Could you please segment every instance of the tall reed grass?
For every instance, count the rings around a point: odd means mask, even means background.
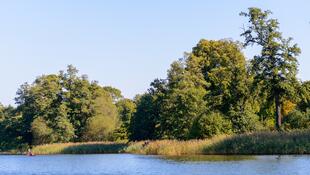
[[[244,134],[240,135],[228,136],[218,136],[210,139],[202,140],[179,141],[173,140],[152,141],[147,144],[144,142],[138,142],[132,143],[127,147],[125,151],[131,153],[153,155],[165,155],[169,156],[192,155],[206,154],[211,155],[219,155],[223,154],[228,155],[254,155],[287,154],[310,154],[310,130],[306,131],[280,132],[264,132]]]
[[[128,145],[126,143],[122,143],[104,142],[87,142],[85,143],[66,143],[50,144],[35,146],[32,150],[34,154],[44,155],[53,154],[97,154],[114,153],[118,153],[123,152],[124,148]]]
[[[127,151],[125,152],[138,154],[155,155],[179,156],[181,155],[191,155],[204,154],[204,151],[206,146],[210,146],[215,143],[217,143],[226,139],[231,136],[222,135],[221,136],[217,136],[212,138],[213,139],[197,140],[182,141],[172,140],[163,140],[153,141],[147,142],[149,141],[136,142],[130,143],[128,147],[124,150]]]
[[[185,141],[169,140],[145,141],[126,143],[101,142],[79,143],[66,143],[42,145],[33,148],[33,152],[36,154],[91,154],[114,153],[131,153],[135,154],[158,155],[174,156],[189,155],[199,155],[203,154],[216,155],[226,154],[224,155],[250,155],[273,154],[310,154],[310,130],[305,131],[279,132],[265,132],[251,133],[239,135],[223,135],[203,140],[193,140]]]
[[[281,132],[267,132],[253,133],[233,136],[231,137],[216,143],[211,146],[206,146],[204,149],[204,154],[223,154],[227,155],[231,154],[238,155],[242,154],[247,155],[263,155],[286,154],[310,154],[310,130],[306,131]]]

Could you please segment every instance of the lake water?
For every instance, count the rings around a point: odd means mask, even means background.
[[[29,157],[25,156],[0,156],[0,175],[306,175],[310,174],[310,156],[201,156],[179,157],[172,157],[164,158],[156,156],[149,156],[125,154],[107,154],[105,155],[62,155],[40,156]]]

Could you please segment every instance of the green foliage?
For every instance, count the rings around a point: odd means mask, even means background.
[[[64,117],[58,117],[57,116],[56,121],[54,128],[56,135],[55,142],[59,142],[57,143],[63,142],[67,142],[71,141],[74,137],[75,136],[74,129],[73,125],[70,123],[69,119],[68,119]]]
[[[302,83],[300,87],[298,93],[299,91],[299,93],[300,103],[299,101],[298,107],[300,110],[305,111],[310,108],[310,81],[306,81]]]
[[[153,96],[149,94],[144,94],[136,101],[137,105],[137,110],[134,115],[130,123],[130,127],[129,130],[130,134],[129,136],[130,140],[138,140],[155,139],[157,138],[156,131],[156,123],[158,119],[158,112],[156,109]]]
[[[284,129],[288,130],[297,129],[306,129],[310,128],[310,111],[308,110],[307,112],[303,112],[296,110],[289,113],[289,115],[284,117]]]
[[[234,131],[237,133],[243,133],[247,132],[258,131],[262,129],[262,125],[259,120],[259,116],[253,113],[249,112],[238,112],[233,115],[232,116],[232,121],[234,124]]]
[[[288,111],[292,109],[285,107],[287,101],[297,101],[293,91],[299,84],[296,78],[295,61],[295,57],[298,53],[298,49],[295,45],[291,47],[288,41],[284,41],[277,31],[270,31],[275,32],[275,36],[270,36],[274,45],[278,42],[276,38],[281,38],[281,42],[275,47],[277,58],[282,59],[278,64],[285,64],[285,66],[272,70],[275,65],[268,65],[259,71],[256,66],[272,63],[268,59],[275,59],[265,56],[269,52],[262,51],[262,60],[255,57],[251,62],[247,63],[243,54],[239,43],[227,40],[214,41],[206,40],[201,40],[185,58],[172,63],[171,67],[168,71],[167,79],[161,80],[156,79],[152,84],[152,88],[143,96],[143,100],[137,102],[137,111],[134,116],[130,126],[133,140],[164,138],[165,139],[177,139],[200,138],[209,137],[217,134],[234,132],[241,133],[263,130],[270,130],[271,119],[276,114],[281,115],[282,110]],[[272,86],[274,80],[268,75],[263,75],[264,72],[285,72],[280,75],[276,75],[270,76],[276,79],[282,76],[284,82],[277,80],[278,86]],[[251,28],[243,34],[248,39],[252,36],[256,36],[255,32],[266,29],[263,27],[259,29]],[[211,114],[221,112],[225,116],[223,122],[217,115],[213,115],[209,118],[200,114],[211,113]],[[303,87],[301,91],[304,96],[304,101],[307,102],[307,88]],[[271,22],[266,25],[276,30],[278,26]],[[261,15],[258,11],[252,12],[250,8],[250,13],[259,13],[257,15]],[[268,13],[262,15],[267,20]],[[256,40],[258,41],[260,37],[268,37],[266,36],[257,36]],[[253,40],[249,40],[245,45],[249,45]],[[282,69],[292,71],[289,74]],[[225,122],[227,121],[232,126],[230,127]],[[243,15],[248,16],[244,12]],[[255,25],[259,25],[252,21]],[[277,107],[276,111],[273,109]]]
[[[82,138],[82,140],[87,141],[102,141],[111,140],[112,138],[112,134],[119,124],[119,120],[116,106],[112,103],[112,97],[105,90],[101,89],[101,90],[96,91],[96,98],[93,103],[93,106],[94,116],[88,119],[86,124]]]
[[[300,82],[296,77],[298,70],[297,57],[300,51],[296,44],[291,44],[292,38],[284,39],[279,29],[279,24],[277,20],[269,17],[271,11],[264,11],[258,8],[250,8],[247,13],[242,12],[241,15],[248,18],[248,24],[241,35],[245,38],[243,46],[257,45],[261,49],[260,54],[246,62],[240,43],[228,40],[200,40],[190,53],[186,53],[184,58],[172,63],[165,79],[155,79],[146,93],[139,95],[133,100],[124,98],[120,90],[110,86],[101,87],[96,81],[90,82],[86,75],[79,76],[76,68],[69,64],[67,71],[61,71],[57,74],[43,75],[39,77],[31,84],[24,83],[17,92],[16,102],[17,108],[0,106],[0,149],[2,150],[15,147],[24,143],[42,144],[46,143],[65,142],[120,140],[141,140],[172,139],[185,140],[190,138],[197,139],[207,138],[222,134],[239,133],[246,133],[264,130],[273,130],[275,125],[279,130],[284,118],[284,129],[289,130],[309,128],[310,118],[310,81]],[[243,135],[240,145],[249,138]],[[248,142],[256,141],[250,138]],[[181,150],[170,148],[177,152]]]
[[[105,90],[95,82],[89,82],[86,75],[80,77],[77,75],[78,71],[75,67],[69,65],[66,73],[62,71],[58,74],[44,75],[36,79],[33,84],[30,85],[26,83],[18,90],[16,101],[19,106],[17,109],[22,115],[22,129],[20,130],[20,134],[26,143],[51,143],[58,142],[81,141],[84,133],[93,133],[91,126],[93,125],[95,119],[102,121],[93,129],[98,131],[98,127],[105,128],[105,135],[112,133],[119,124],[117,109],[113,102],[112,96]],[[99,138],[106,140],[103,136],[102,132],[100,132],[100,136],[96,137],[91,134],[91,139],[99,140]],[[41,132],[41,128],[46,129],[45,132]],[[108,88],[113,90],[116,91],[116,89]],[[102,120],[107,120],[103,122]]]
[[[240,44],[232,41],[226,40],[215,41],[201,40],[193,50],[187,61],[187,70],[200,77],[203,75],[203,80],[206,88],[207,93],[204,98],[210,110],[214,111],[218,110],[227,116],[233,124],[233,131],[239,133],[254,131],[258,129],[260,124],[258,117],[255,113],[259,107],[257,107],[257,102],[252,98],[251,85],[252,80],[247,71],[246,62],[245,58],[241,50]]]
[[[105,141],[113,139],[111,134],[112,134],[115,128],[115,121],[112,120],[114,119],[107,116],[101,115],[97,116],[95,116],[89,119],[86,126],[85,131],[83,134],[83,136],[82,140],[85,141]]]
[[[255,154],[260,155],[273,154],[277,154],[281,155],[286,154],[310,154],[310,149],[309,145],[310,141],[310,130],[302,131],[296,130],[298,131],[286,132],[261,132],[248,134],[244,134],[232,136],[226,136],[224,135],[202,140],[190,140],[186,141],[170,140],[163,140],[149,141],[147,145],[145,141],[137,142],[132,142],[128,144],[120,143],[101,142],[83,143],[74,143],[54,144],[35,146],[32,150],[37,154],[82,154],[105,153],[116,153],[123,152],[139,154],[158,155],[174,156],[189,155],[215,154],[218,155],[227,154],[244,155],[246,154],[251,155]]]
[[[97,96],[96,90],[97,92],[101,87],[98,86],[96,82],[90,83],[85,76],[79,77],[77,76],[78,70],[72,66],[69,65],[66,73],[60,73],[61,80],[63,87],[61,92],[63,97],[62,102],[65,103],[68,109],[68,118],[72,124],[75,129],[76,141],[79,141],[82,136],[87,120],[94,115],[93,104]]]
[[[121,126],[118,129],[116,134],[117,139],[123,140],[127,140],[129,136],[130,124],[131,121],[133,116],[136,111],[136,105],[133,100],[127,99],[120,99],[116,104],[121,122]]]
[[[232,108],[240,107],[238,110],[244,110],[240,103],[250,103],[250,99],[246,97],[250,92],[248,85],[249,82],[246,67],[246,63],[245,58],[241,52],[239,44],[228,40],[213,41],[201,40],[193,49],[192,53],[186,55],[186,59],[181,59],[172,63],[171,67],[168,71],[168,76],[165,81],[155,80],[152,84],[149,95],[152,100],[150,104],[154,106],[153,121],[154,132],[157,137],[175,139],[188,139],[190,136],[190,130],[196,118],[207,111],[219,111],[227,115],[227,118],[232,121],[234,116],[229,115]],[[148,114],[143,114],[144,117]]]
[[[193,155],[197,154],[200,155],[204,154],[221,155],[260,155],[277,154],[281,155],[288,154],[310,154],[310,130],[302,131],[297,131],[299,130],[291,132],[259,132],[255,133],[245,134],[230,136],[219,136],[208,139],[202,140],[198,140],[180,141],[172,140],[150,141],[145,147],[144,142],[135,142],[130,144],[126,150],[127,152],[132,153],[144,154],[163,155],[175,156],[186,155]]]
[[[10,106],[6,107],[0,104],[0,151],[4,151],[12,148],[16,149],[22,146],[21,141],[22,143],[22,138],[20,134],[21,126],[21,117],[18,113],[17,115],[15,108],[14,108]]]
[[[53,134],[53,130],[49,127],[47,123],[42,117],[35,118],[31,125],[31,130],[33,137],[33,144],[39,144],[52,143],[54,140]]]
[[[104,90],[110,94],[112,98],[114,103],[116,103],[120,100],[124,98],[123,97],[122,94],[120,90],[112,87],[110,86],[107,86],[103,87]]]
[[[252,68],[252,73],[254,77],[254,86],[260,86],[261,93],[266,93],[269,101],[273,100],[275,104],[276,127],[280,128],[282,121],[282,102],[287,98],[295,97],[296,87],[298,86],[298,82],[296,76],[298,70],[297,67],[298,63],[296,58],[300,52],[300,48],[295,44],[291,45],[292,38],[287,39],[283,38],[281,33],[279,31],[279,22],[275,19],[270,19],[269,16],[272,12],[268,11],[263,11],[258,8],[250,8],[248,13],[243,12],[239,15],[246,16],[249,20],[249,27],[240,35],[245,37],[245,41],[244,46],[254,45],[255,44],[261,47],[261,54],[256,56],[251,60]]]
[[[217,112],[212,112],[208,114],[204,114],[197,118],[194,123],[191,130],[191,138],[195,138],[200,139],[213,137],[217,135],[225,134],[229,134],[232,133],[232,125],[230,121],[226,119],[225,118],[221,113]]]
[[[206,105],[204,98],[206,91],[202,86],[197,85],[193,80],[196,78],[195,75],[185,70],[184,64],[181,60],[173,63],[170,70],[168,72],[168,81],[167,88],[161,108],[160,121],[160,126],[162,134],[162,137],[166,138],[183,139],[188,139],[190,131],[190,126],[192,125],[195,118],[205,111]]]
[[[0,122],[1,122],[5,119],[4,112],[4,107],[0,102]]]
[[[242,105],[244,106],[237,106],[229,111],[229,116],[231,120],[233,127],[233,131],[236,133],[243,133],[257,131],[264,129],[262,124],[259,120],[259,116],[254,113],[251,109],[251,107],[246,106],[246,104]]]
[[[233,105],[237,102],[239,98],[243,98],[245,94],[248,90],[246,84],[247,79],[246,64],[245,58],[240,48],[239,44],[232,41],[226,40],[215,41],[209,40],[201,40],[193,50],[189,56],[186,62],[186,69],[197,77],[199,77],[199,81],[195,82],[204,85],[207,91],[206,97],[205,97],[209,107],[213,110],[218,110],[226,114]]]
[[[310,154],[310,130],[305,131],[301,131],[297,130],[292,132],[260,132],[247,134],[243,134],[229,137],[211,145],[206,146],[204,150],[204,154],[217,154],[234,155],[232,154],[241,155],[274,155],[297,154]]]

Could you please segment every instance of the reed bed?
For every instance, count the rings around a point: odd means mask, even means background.
[[[217,143],[226,139],[231,136],[222,135],[221,136],[217,136],[212,138],[213,139],[197,140],[180,141],[174,140],[168,140],[148,141],[136,142],[130,143],[128,147],[124,150],[127,151],[125,152],[137,154],[156,155],[177,156],[184,155],[193,155],[204,154],[205,147],[210,146],[211,146],[215,143]]]
[[[36,154],[40,155],[59,154],[99,154],[114,153],[118,153],[123,152],[124,148],[128,145],[126,143],[122,143],[104,142],[87,142],[85,143],[64,143],[50,144],[35,146],[32,151]]]
[[[181,155],[198,155],[202,154],[209,155],[275,155],[283,154],[281,155],[292,154],[310,154],[310,129],[305,131],[279,132],[261,132],[227,136],[219,136],[204,140],[177,141],[175,140],[166,140],[146,142],[135,142],[130,144],[125,151],[130,153],[152,155],[180,156]]]
[[[93,154],[116,153],[130,153],[134,154],[157,155],[173,156],[190,155],[267,155],[282,154],[280,155],[291,154],[310,154],[310,130],[305,130],[303,131],[279,132],[261,132],[236,135],[223,135],[214,137],[209,139],[199,140],[190,140],[186,141],[170,140],[147,141],[133,142],[129,143],[121,142],[121,143],[105,142],[70,143],[50,144],[37,146],[32,149],[35,154]]]
[[[280,155],[297,154],[310,154],[310,130],[304,131],[298,130],[300,131],[284,132],[265,132],[253,133],[238,135],[228,138],[210,146],[205,147],[204,154],[211,154],[240,155],[277,155],[282,154]]]

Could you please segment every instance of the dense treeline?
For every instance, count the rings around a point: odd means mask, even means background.
[[[5,135],[8,133],[8,129],[14,130],[18,137],[8,137],[11,138],[16,138],[18,142],[23,143],[36,144],[60,142],[78,141],[109,140],[113,138],[113,133],[119,124],[119,120],[117,108],[113,101],[111,93],[114,88],[101,87],[95,82],[89,82],[86,76],[77,76],[77,70],[72,66],[68,66],[67,72],[60,72],[59,74],[45,75],[39,77],[30,85],[26,83],[21,86],[17,93],[16,103],[18,104],[17,108],[13,110],[15,113],[14,117],[4,117],[3,121],[4,125],[2,134]]]
[[[243,43],[229,40],[207,40],[203,39],[188,53],[184,57],[172,63],[166,79],[155,79],[151,84],[151,88],[145,93],[137,96],[132,100],[123,97],[120,90],[110,87],[102,87],[96,82],[90,82],[86,75],[79,76],[77,69],[70,65],[66,72],[61,71],[57,74],[39,76],[32,84],[23,84],[17,93],[16,102],[17,108],[0,106],[0,142],[1,150],[29,144],[38,144],[62,142],[98,141],[113,140],[180,139],[199,139],[206,138],[221,134],[243,133],[256,131],[305,129],[310,127],[310,82],[301,82],[296,76],[298,69],[297,57],[300,51],[296,44],[291,44],[292,38],[285,39],[279,31],[279,24],[277,20],[269,18],[270,11],[263,11],[257,8],[249,8],[249,12],[240,14],[248,18],[248,24],[241,35],[246,39]],[[242,51],[243,47],[257,45],[262,51],[252,59],[247,60]]]

